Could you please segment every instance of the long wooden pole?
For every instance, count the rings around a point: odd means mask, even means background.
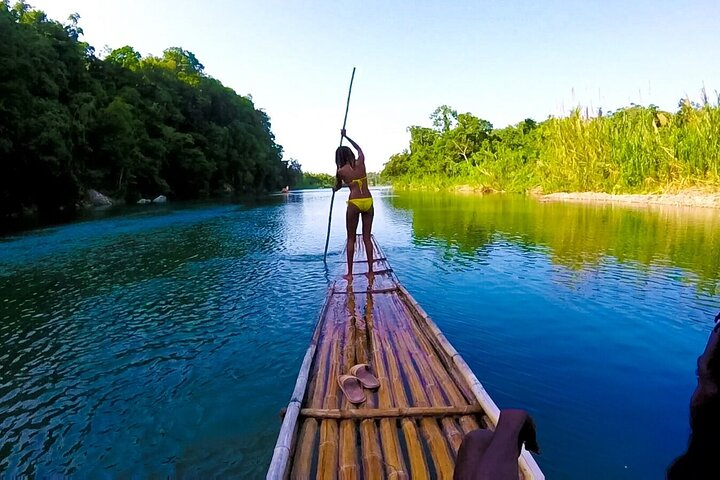
[[[335,194],[335,190],[333,190],[331,200],[327,231],[326,240],[324,251],[323,261],[326,262],[326,257],[328,248],[331,226],[331,222],[334,199]],[[348,113],[349,109],[349,105],[353,82],[356,68],[354,66],[353,68],[350,85],[348,93],[346,105],[346,109],[342,129],[345,130]],[[340,142],[340,146],[342,146],[343,138],[341,134]]]

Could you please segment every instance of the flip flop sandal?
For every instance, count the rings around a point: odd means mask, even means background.
[[[338,383],[342,391],[350,403],[359,404],[367,400],[360,381],[357,377],[350,375],[341,375],[338,379]]]
[[[350,370],[350,374],[358,378],[363,387],[370,389],[374,389],[379,388],[380,384],[377,378],[372,373],[368,364],[360,364],[353,366]]]

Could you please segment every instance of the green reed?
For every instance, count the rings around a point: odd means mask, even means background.
[[[717,190],[720,184],[720,106],[705,99],[701,105],[682,100],[676,113],[661,111],[657,107],[631,106],[606,115],[589,115],[577,108],[564,118],[551,118],[539,124],[527,120],[515,126],[478,133],[459,124],[448,130],[436,133],[433,142],[419,141],[412,137],[409,150],[392,158],[384,171],[385,177],[401,188],[447,189],[460,185],[497,191],[522,192],[538,188],[545,192],[562,191],[598,191],[614,193],[659,193],[694,188]]]

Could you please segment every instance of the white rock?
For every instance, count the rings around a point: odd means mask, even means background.
[[[108,197],[97,191],[90,188],[87,193],[88,198],[90,202],[93,206],[108,206],[112,205],[112,200]]]
[[[166,196],[162,195],[160,195],[151,201],[154,203],[163,203],[167,202],[167,200]]]

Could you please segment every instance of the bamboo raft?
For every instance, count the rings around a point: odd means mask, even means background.
[[[370,285],[364,273],[368,270],[363,243],[357,236],[353,285],[340,278],[330,288],[301,367],[291,399],[286,411],[266,479],[362,479],[411,479],[452,478],[457,453],[465,433],[480,428],[495,429],[499,415],[498,408],[465,362],[433,322],[398,281],[384,255],[373,237],[375,280]],[[335,379],[358,363],[369,363],[381,385],[377,391],[365,390],[367,402],[356,406],[346,400]],[[545,478],[532,456],[523,449],[519,462],[519,478],[540,480]]]

